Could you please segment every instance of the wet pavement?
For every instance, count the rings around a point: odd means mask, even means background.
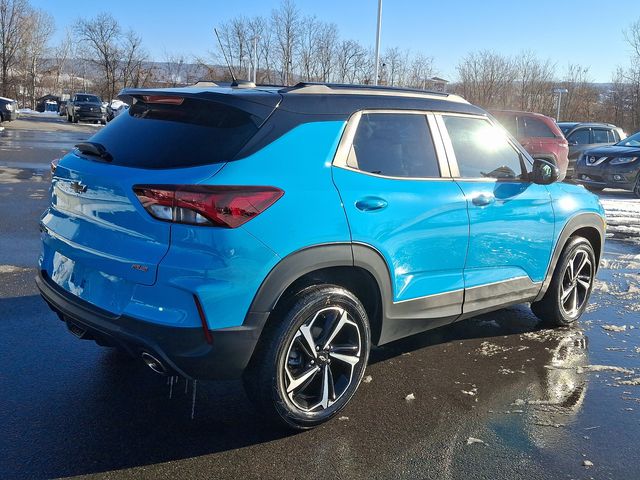
[[[9,125],[0,135],[0,478],[45,478],[91,475],[97,478],[418,478],[555,479],[562,478],[639,479],[638,447],[640,436],[640,201],[625,192],[606,192],[602,195],[608,218],[610,239],[589,308],[576,328],[543,331],[526,305],[513,307],[423,334],[373,350],[366,380],[340,418],[309,432],[295,434],[272,429],[256,414],[238,382],[211,382],[197,384],[195,418],[191,420],[193,385],[182,380],[172,386],[137,361],[71,336],[38,296],[33,281],[38,245],[37,219],[47,202],[49,160],[86,137],[96,128],[64,125],[65,130],[52,135],[50,141],[25,132],[20,141]]]

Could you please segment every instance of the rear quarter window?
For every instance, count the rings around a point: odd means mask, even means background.
[[[550,138],[555,138],[555,135],[551,129],[541,120],[535,118],[529,117],[525,117],[525,137]]]
[[[147,103],[137,99],[129,110],[118,116],[106,127],[94,136],[90,141],[102,144],[113,158],[113,164],[138,168],[156,169],[189,167],[230,161],[257,131],[263,119],[257,117],[237,108],[213,101],[190,98],[179,98],[180,103]]]

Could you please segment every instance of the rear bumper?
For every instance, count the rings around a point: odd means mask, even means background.
[[[46,273],[41,271],[36,278],[36,283],[43,298],[76,335],[88,339],[95,339],[125,349],[134,356],[141,358],[142,353],[148,352],[162,362],[168,375],[178,375],[192,379],[227,379],[240,377],[252,355],[268,313],[249,314],[243,326],[215,330],[211,330],[212,344],[207,344],[202,328],[184,328],[163,326],[122,315],[114,315],[70,294],[51,281]]]

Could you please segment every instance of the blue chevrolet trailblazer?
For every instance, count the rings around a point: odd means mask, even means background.
[[[311,428],[334,417],[350,401],[363,377],[371,347],[513,304],[530,302],[533,312],[549,326],[573,325],[585,310],[603,250],[605,222],[599,199],[580,186],[557,183],[558,169],[543,160],[535,160],[483,110],[454,95],[390,88],[307,83],[287,88],[240,85],[121,91],[120,97],[132,107],[60,160],[53,171],[51,204],[41,218],[42,246],[37,283],[43,297],[75,336],[129,352],[159,373],[195,379],[243,378],[248,394],[266,415],[292,428]]]

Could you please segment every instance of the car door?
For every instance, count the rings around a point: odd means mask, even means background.
[[[386,264],[391,283],[392,297],[385,313],[386,317],[400,321],[410,319],[415,321],[391,327],[385,341],[432,327],[436,323],[447,323],[460,314],[463,297],[463,270],[468,242],[468,218],[465,198],[460,188],[451,178],[440,138],[434,127],[433,115],[424,112],[366,111],[354,115],[350,121],[333,164],[333,178],[343,201],[354,245],[354,259],[357,265],[365,261],[357,257],[363,245],[379,254]],[[427,318],[426,324],[418,321]]]
[[[463,310],[465,316],[535,297],[545,276],[551,253],[554,231],[554,215],[549,192],[545,186],[530,183],[526,178],[527,156],[516,147],[501,130],[484,117],[452,114],[443,114],[436,119],[440,124],[452,174],[466,196],[470,225],[469,248],[463,273],[465,286],[465,299]]]
[[[568,135],[567,140],[569,144],[569,156],[570,160],[576,160],[579,155],[585,150],[589,148],[592,142],[591,137],[591,128],[587,127],[584,127],[575,129]]]

